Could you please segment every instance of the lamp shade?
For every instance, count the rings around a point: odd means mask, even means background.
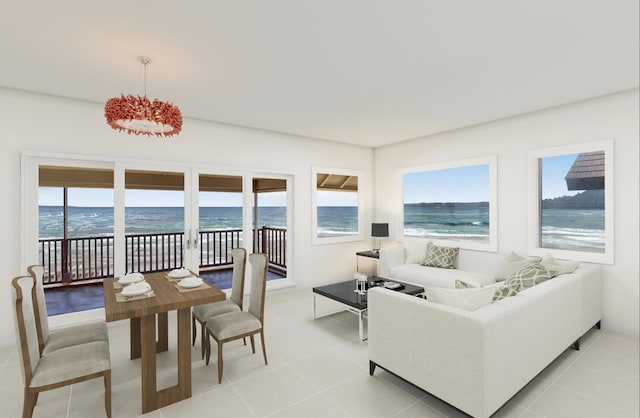
[[[372,223],[371,234],[372,237],[388,237],[389,235],[389,230],[388,223]]]

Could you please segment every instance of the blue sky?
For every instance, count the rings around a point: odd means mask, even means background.
[[[470,202],[489,201],[489,172],[487,164],[455,168],[404,174],[404,203],[437,202]],[[543,159],[542,168],[542,183],[543,199],[576,194],[580,191],[568,191],[566,183],[564,178],[571,167],[578,154],[568,154],[559,156],[547,157]]]
[[[181,207],[184,203],[184,192],[176,191],[125,190],[125,197],[126,207],[159,207],[168,206]],[[84,207],[113,207],[113,189],[101,189],[71,188],[69,192],[69,205]],[[205,192],[200,192],[200,205],[204,207],[217,207],[242,206],[242,193]],[[63,206],[62,188],[54,188],[40,187],[39,192],[39,205],[46,206]],[[286,206],[286,192],[273,192],[259,195],[259,206]]]
[[[317,191],[317,197],[316,202],[317,206],[358,206],[358,192],[344,192],[322,191]]]
[[[404,203],[459,202],[480,202],[489,200],[489,165],[476,165],[447,169],[426,171],[414,173],[408,173],[404,175]]]
[[[437,202],[467,202],[488,201],[489,195],[488,179],[489,174],[487,164],[464,167],[404,174],[404,203]],[[564,178],[578,154],[571,154],[544,158],[542,166],[543,199],[576,194],[577,191],[568,192]],[[126,205],[133,207],[183,206],[183,193],[175,191],[126,190]],[[113,189],[81,189],[69,189],[69,206],[113,207]],[[204,207],[227,206],[241,206],[243,196],[239,193],[201,192],[200,197],[200,205]],[[317,197],[318,206],[357,206],[357,193],[331,192],[320,192]],[[39,190],[39,204],[49,206],[62,206],[62,189],[42,187]],[[259,206],[286,206],[286,192],[260,194]]]
[[[581,191],[568,191],[566,182],[564,178],[570,169],[578,154],[568,154],[566,155],[547,157],[543,158],[542,167],[542,198],[545,199],[557,197],[561,196],[574,195]]]

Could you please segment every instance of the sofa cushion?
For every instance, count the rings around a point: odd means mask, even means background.
[[[580,264],[580,261],[563,261],[555,260],[550,254],[542,258],[541,264],[548,270],[550,274],[554,277],[559,275],[573,273],[577,269]]]
[[[422,239],[420,240],[403,241],[406,259],[405,258],[405,263],[410,264],[417,264],[422,263],[425,259],[427,251],[427,246],[430,241]]]
[[[426,258],[422,264],[423,266],[432,267],[452,269],[455,268],[455,263],[460,249],[456,247],[444,247],[438,246],[428,241],[426,249]]]
[[[427,286],[425,289],[425,294],[428,300],[433,302],[440,303],[471,311],[490,304],[492,300],[495,290],[492,286],[475,288],[457,289],[434,287]]]
[[[495,281],[501,281],[505,280],[511,276],[517,270],[533,261],[540,261],[541,259],[536,257],[532,258],[527,258],[523,257],[513,251],[505,257],[498,270],[496,273]]]
[[[495,283],[493,276],[489,274],[471,271],[455,269],[446,269],[422,266],[418,264],[403,264],[391,268],[389,272],[390,278],[417,284],[423,286],[433,286],[449,288],[454,288],[457,279],[476,285],[478,287],[490,284]]]
[[[521,267],[513,273],[510,277],[506,279],[505,284],[506,286],[514,285],[517,291],[521,291],[527,288],[532,287],[549,279],[552,277],[542,264],[538,261],[533,261]]]

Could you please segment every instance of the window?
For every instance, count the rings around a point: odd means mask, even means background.
[[[613,263],[613,229],[612,224],[613,208],[612,177],[613,169],[612,164],[613,146],[612,141],[601,141],[591,143],[581,144],[530,152],[531,205],[530,210],[530,254],[542,256],[549,254],[555,257],[605,263]]]
[[[402,206],[400,210],[402,218],[400,235],[407,237],[419,237],[451,242],[442,244],[464,248],[491,251],[497,251],[496,170],[496,157],[485,158],[405,169],[400,171],[401,189],[403,193]]]
[[[320,244],[362,240],[362,205],[360,204],[359,181],[361,173],[357,171],[320,168],[314,168],[312,172],[313,186],[313,211],[312,215],[313,225],[313,244]]]

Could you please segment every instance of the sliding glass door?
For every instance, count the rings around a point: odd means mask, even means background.
[[[114,211],[113,168],[101,167],[97,165],[65,162],[64,165],[45,164],[37,166],[37,257],[35,263],[40,264],[44,267],[43,282],[52,287],[81,283],[112,276],[114,272]]]
[[[279,280],[287,278],[287,236],[291,234],[288,227],[289,209],[288,179],[283,176],[257,176],[252,178],[251,209],[251,218],[253,245],[253,252],[266,254],[269,261],[269,272],[268,277],[269,281]]]
[[[124,173],[125,181],[125,242],[124,249],[125,271],[142,273],[180,268],[185,265],[185,252],[191,249],[194,238],[185,226],[187,221],[185,207],[185,172],[177,169],[159,171],[134,169],[127,168]]]
[[[45,266],[45,284],[47,288],[100,283],[102,279],[137,271],[141,273],[187,267],[224,290],[231,287],[231,248],[244,247],[249,253],[260,252],[267,254],[269,261],[268,288],[286,284],[291,256],[291,176],[283,175],[230,172],[179,165],[117,160],[90,161],[68,157],[24,155],[23,160],[23,236],[22,265],[41,264]]]
[[[194,170],[193,179],[193,186],[197,191],[194,201],[192,218],[194,222],[193,229],[197,240],[196,245],[196,251],[192,253],[194,258],[192,264],[198,266],[201,275],[221,289],[227,289],[231,288],[232,275],[229,269],[232,265],[231,249],[245,246],[243,231],[243,177],[239,175],[224,174]]]

